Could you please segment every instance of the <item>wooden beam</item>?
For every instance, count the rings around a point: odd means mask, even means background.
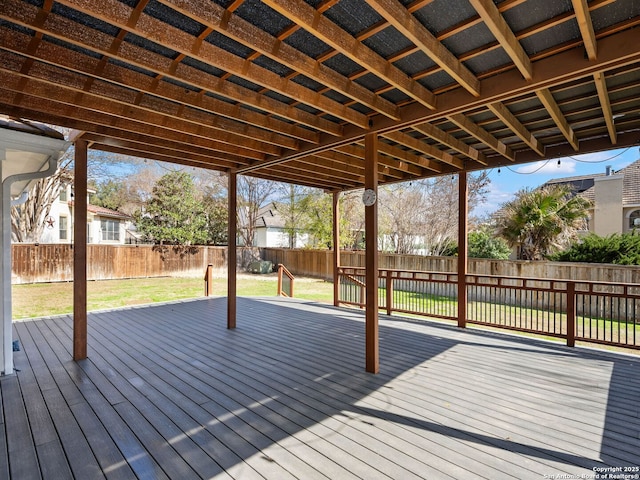
[[[382,134],[384,137],[395,142],[429,156],[441,162],[452,166],[458,169],[464,168],[464,162],[461,160],[429,144],[407,134],[399,131]]]
[[[339,306],[340,279],[338,270],[340,266],[340,207],[339,209],[340,192],[333,192],[332,196],[333,204],[332,216],[333,230],[333,300],[334,306]]]
[[[610,138],[613,145],[617,144],[617,134],[607,86],[604,72],[596,72],[594,75],[594,80],[603,114]]]
[[[455,137],[445,132],[439,128],[429,123],[424,123],[411,127],[415,130],[451,148],[457,151],[471,159],[483,165],[488,165],[487,159],[483,153],[476,149],[459,140]]]
[[[488,132],[462,114],[457,114],[448,116],[446,118],[486,145],[502,155],[511,161],[515,161],[515,155],[511,148],[496,138]]]
[[[509,70],[482,80],[481,97],[469,101],[469,94],[455,90],[438,95],[438,111],[433,111],[414,103],[401,108],[402,122],[374,121],[374,126],[368,131],[380,133],[397,130],[455,115],[477,108],[484,108],[487,103],[506,101],[528,94],[536,89],[559,85],[572,80],[593,74],[598,71],[609,70],[640,62],[640,50],[637,46],[636,32],[632,29],[608,35],[599,40],[600,54],[596,61],[589,61],[573,49],[543,58],[536,62],[536,77],[531,81],[524,80],[519,72]],[[306,145],[296,152],[286,153],[282,156],[255,163],[249,167],[242,167],[237,171],[244,173],[261,169],[276,164],[323,151],[339,148],[346,145],[361,141],[366,134],[360,130],[346,127],[341,139],[323,138],[319,145]]]
[[[561,132],[575,151],[579,151],[579,143],[574,131],[569,124],[549,89],[540,89],[535,92],[541,102]]]
[[[587,1],[588,0],[572,0],[577,22],[580,30],[586,52],[589,59],[595,60],[597,56],[597,51],[596,38]]]
[[[544,156],[545,147],[535,137],[511,112],[502,102],[496,102],[488,105],[488,107],[512,132],[528,145],[541,156]]]
[[[465,328],[467,315],[467,297],[466,278],[468,267],[468,186],[467,171],[458,173],[459,192],[458,193],[459,206],[458,223],[458,255],[457,266],[458,280],[457,284],[458,296],[458,327]]]
[[[199,165],[203,168],[209,168],[214,167],[219,170],[226,170],[230,168],[235,168],[246,163],[240,164],[235,162],[209,158],[202,155],[196,155],[184,152],[174,151],[169,150],[142,143],[121,141],[87,132],[83,138],[90,142],[92,150],[108,151],[125,155],[156,160],[166,162],[173,162],[179,160],[183,160]]]
[[[77,361],[87,358],[87,169],[88,143],[81,139],[76,139],[75,144],[74,171],[73,234],[73,256],[74,260],[73,269],[74,274],[73,279],[73,359]]]
[[[379,335],[378,312],[378,207],[377,199],[371,206],[365,206],[365,259],[366,271],[365,275],[366,293],[366,323],[365,327],[366,333],[366,371],[372,373],[379,373]],[[378,177],[377,173],[378,139],[377,134],[370,134],[365,137],[365,189],[373,190],[377,194]]]
[[[431,109],[435,108],[436,100],[434,94],[399,69],[338,26],[315,9],[302,0],[263,0],[264,3],[282,15],[304,28],[315,36],[375,75],[383,79],[421,104]]]
[[[197,60],[214,65],[218,68],[300,102],[331,114],[345,121],[364,128],[368,128],[368,119],[365,115],[325,96],[319,95],[314,91],[285,78],[270,70],[207,42],[200,41],[188,33],[143,13],[135,25],[127,25],[132,9],[117,0],[102,0],[98,3],[88,2],[81,0],[58,0],[64,5],[165,46]]]
[[[19,16],[1,15],[8,20],[13,21],[47,35],[95,52],[101,55],[118,60],[157,74],[156,78],[149,78],[148,82],[159,82],[159,77],[165,77],[176,80],[206,92],[211,92],[260,110],[265,111],[338,137],[341,133],[342,126],[334,122],[319,117],[311,113],[271,98],[249,89],[182,63],[178,65],[161,55],[129,43],[121,42],[119,49],[114,50],[112,36],[87,27],[61,16],[50,14],[49,19],[44,26],[38,22],[39,9],[17,0],[6,0],[7,13],[21,12]],[[3,37],[1,43],[5,47],[13,49],[13,45],[7,43],[17,37],[12,33]],[[91,57],[88,75],[96,75],[95,63],[100,61]],[[45,60],[65,61],[45,52]],[[39,59],[39,51],[27,54]],[[109,64],[104,67],[104,72],[108,72],[113,68]],[[84,63],[80,62],[77,68],[83,68]],[[41,46],[47,46],[52,44],[43,42]],[[64,56],[79,57],[68,53]],[[85,41],[90,38],[90,42]]]
[[[157,127],[124,119],[117,119],[108,115],[76,107],[68,115],[65,111],[65,105],[50,99],[43,99],[39,97],[25,96],[19,104],[12,107],[5,106],[4,111],[15,116],[20,116],[41,122],[64,126],[93,133],[104,138],[109,138],[113,141],[122,140],[152,146],[166,150],[168,154],[172,152],[183,152],[188,154],[205,155],[212,159],[219,159],[225,162],[231,161],[240,165],[248,165],[253,160],[264,160],[267,155],[239,146],[233,146],[212,140],[193,136],[165,127]],[[11,98],[10,92],[0,87],[0,98]],[[23,113],[13,115],[12,110],[19,110]]]
[[[300,142],[288,137],[281,136],[252,127],[242,126],[233,121],[239,129],[255,131],[256,137],[252,139],[228,130],[226,126],[232,130],[236,130],[225,119],[223,123],[219,117],[212,125],[195,124],[187,120],[174,118],[151,108],[143,108],[131,103],[120,102],[93,94],[76,92],[66,87],[57,85],[45,80],[24,77],[0,66],[0,83],[4,88],[13,90],[20,89],[26,94],[47,100],[51,98],[70,107],[69,115],[73,117],[73,108],[78,107],[111,116],[116,119],[131,120],[156,127],[164,127],[171,124],[172,129],[207,139],[211,139],[234,146],[241,145],[245,148],[254,149],[262,153],[279,154],[283,145],[275,145],[271,142],[277,138],[287,144],[287,148],[296,148]],[[0,51],[0,59],[4,57]]]
[[[237,303],[237,275],[236,271],[237,259],[236,241],[237,235],[237,173],[231,169],[228,173],[228,248],[227,260],[228,262],[227,287],[227,329],[236,329]]]
[[[470,0],[470,2],[499,43],[512,60],[525,79],[531,80],[533,76],[531,62],[528,56],[520,44],[509,26],[492,0]]]
[[[222,7],[208,0],[160,0],[160,2],[199,22],[203,22],[212,29],[221,33],[288,67],[343,94],[351,99],[391,118],[399,120],[397,106],[328,67],[305,55],[301,52],[236,15],[231,14]]]
[[[480,82],[473,73],[469,70],[441,43],[397,0],[366,0],[368,4],[402,34],[411,41],[424,53],[435,62],[466,90],[476,97],[480,95]]]

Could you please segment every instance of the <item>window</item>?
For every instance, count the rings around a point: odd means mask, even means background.
[[[102,241],[119,241],[120,223],[118,220],[101,219]]]
[[[67,193],[67,187],[62,185],[59,196],[59,200],[62,202],[64,202],[68,200]]]
[[[636,229],[640,229],[640,210],[634,210],[629,216],[629,229],[631,230]]]
[[[60,216],[59,219],[59,239],[62,240],[67,240],[68,238],[68,218],[65,216]]]

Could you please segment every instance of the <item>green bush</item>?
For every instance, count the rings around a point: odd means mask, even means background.
[[[468,249],[470,258],[494,258],[500,260],[506,260],[511,253],[511,250],[507,244],[502,238],[494,236],[488,228],[482,228],[484,229],[469,233],[469,247]]]
[[[602,263],[606,263],[622,265],[640,265],[640,235],[628,234],[614,234],[604,237],[593,234],[590,234],[577,243],[573,244],[569,249],[554,255],[550,257],[551,260],[573,262]]]

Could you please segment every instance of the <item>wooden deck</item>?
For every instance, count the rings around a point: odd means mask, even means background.
[[[238,298],[238,330],[226,331],[225,298],[212,298],[89,314],[89,360],[71,362],[71,318],[64,316],[15,323],[15,331],[23,349],[14,355],[18,374],[0,379],[0,478],[17,479],[176,479],[219,478],[252,479],[441,479],[516,479],[569,478],[595,478],[593,467],[638,467],[640,447],[640,360],[631,356],[567,347],[542,341],[380,316],[381,374],[364,373],[364,313],[296,300]]]

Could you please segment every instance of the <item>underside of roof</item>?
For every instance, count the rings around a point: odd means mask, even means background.
[[[73,128],[95,149],[317,187],[332,191],[360,188],[364,183],[364,137],[369,133],[379,134],[379,182],[390,183],[639,144],[640,138],[640,2],[636,0],[413,0],[3,0],[0,12],[0,113]]]

